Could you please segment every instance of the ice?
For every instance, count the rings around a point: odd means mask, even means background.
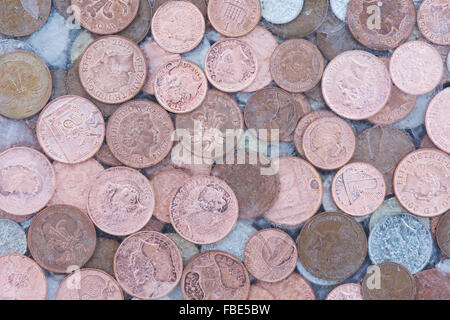
[[[169,233],[165,235],[167,236],[175,242],[175,243],[179,248],[180,249],[183,261],[183,264],[186,265],[189,260],[199,253],[199,249],[198,248],[195,244],[188,241],[179,236],[178,234],[174,233]]]
[[[247,92],[238,92],[236,95],[237,101],[238,99],[239,104],[241,104],[245,106],[248,100],[253,94],[253,92],[245,93]]]
[[[0,55],[4,54],[5,53],[17,50],[22,50],[34,53],[36,53],[36,50],[29,44],[25,42],[13,39],[0,39]]]
[[[276,152],[271,152],[271,157],[272,159],[280,157],[296,156],[297,152],[295,146],[293,142],[281,142],[279,143],[271,143],[270,146],[271,150]],[[276,147],[280,148],[278,150],[278,155],[277,152],[272,148],[278,148]]]
[[[323,103],[310,98],[308,98],[308,100],[313,110],[318,110],[327,108],[325,107],[327,106]]]
[[[0,152],[1,152],[12,147],[20,146],[31,147],[36,149],[40,148],[37,140],[34,133],[27,125],[24,120],[14,120],[10,119],[0,116]]]
[[[327,211],[338,211],[338,209],[333,200],[331,193],[331,185],[335,172],[328,172],[323,174],[322,173],[323,188],[324,192],[322,204],[326,212]]]
[[[47,277],[48,292],[47,293],[47,300],[55,300],[57,291],[59,287],[60,284],[65,277],[67,275],[61,274],[55,274],[51,272],[48,272]]]
[[[180,285],[176,286],[178,287],[175,287],[173,291],[172,291],[167,295],[157,300],[184,300],[182,294]]]
[[[207,29],[205,34],[207,39],[208,39],[210,43],[213,43],[217,41],[221,36],[219,33],[212,29]]]
[[[91,34],[85,30],[82,30],[75,39],[71,47],[70,55],[71,61],[72,63],[79,58],[79,57],[85,49],[90,43],[94,41],[94,39]]]
[[[203,69],[204,69],[204,63],[206,55],[208,51],[211,46],[207,38],[205,37],[199,45],[193,50],[184,54],[182,54],[182,58],[190,61],[195,63]]]
[[[444,271],[448,273],[450,273],[450,260],[449,258],[445,258],[440,261],[440,262],[436,264],[436,268],[440,270]]]
[[[333,286],[338,284],[339,282],[334,281],[330,281],[322,279],[320,279],[314,276],[307,271],[301,262],[299,258],[297,264],[297,271],[308,281],[317,285],[324,286]]]

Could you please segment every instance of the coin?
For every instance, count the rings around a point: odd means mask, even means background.
[[[112,153],[119,161],[127,166],[138,168],[148,167],[156,164],[165,158],[170,151],[173,145],[172,136],[174,129],[172,120],[167,112],[162,107],[155,103],[147,100],[132,100],[120,106],[109,119],[106,134],[106,141]]]
[[[0,219],[7,219],[13,221],[17,223],[21,223],[26,221],[33,217],[34,214],[22,216],[14,215],[8,213],[0,209]]]
[[[76,7],[79,12],[76,19],[84,28],[96,34],[107,35],[120,32],[133,22],[136,16],[138,11],[140,0],[131,0],[125,1],[121,0],[117,1],[104,0],[100,1],[92,0],[72,0],[71,2],[72,6]]]
[[[425,38],[434,43],[442,45],[450,45],[450,33],[449,29],[447,25],[441,23],[441,21],[448,21],[450,18],[448,10],[448,0],[424,0],[421,4],[418,11],[417,16],[417,22],[419,29]]]
[[[172,200],[170,207],[170,217],[172,225],[178,234],[189,241],[198,244],[208,244],[217,242],[226,237],[232,230],[237,220],[239,212],[237,199],[232,189],[224,182],[216,177],[208,176],[193,176],[184,183],[176,192]]]
[[[153,15],[152,7],[150,1],[151,0],[139,0],[139,8],[135,19],[131,22],[132,23],[117,35],[123,36],[132,40],[137,43],[138,43],[144,40],[150,30],[151,24],[151,18]]]
[[[362,288],[360,284],[354,283],[348,283],[339,286],[335,288],[327,295],[326,300],[363,300],[362,292]]]
[[[394,173],[393,184],[394,192],[401,205],[410,212],[418,216],[431,218],[442,214],[450,209],[450,195],[448,191],[450,188],[450,156],[436,149],[420,149],[405,156],[399,163]]]
[[[265,214],[265,218],[278,225],[287,226],[296,226],[310,219],[320,208],[323,196],[323,186],[321,178],[318,172],[307,162],[299,158],[293,157],[283,157],[274,160],[273,168],[278,168],[278,174],[280,182],[280,191],[277,198],[270,209]]]
[[[123,241],[117,251],[114,260],[114,270],[116,278],[121,286],[128,294],[141,299],[156,299],[164,296],[171,292],[178,284],[182,275],[183,267],[182,257],[180,251],[174,242],[166,236],[158,232],[140,232],[130,236]]]
[[[21,254],[25,254],[27,250],[27,242],[25,233],[20,225],[13,221],[6,219],[0,219],[0,255],[15,253]]]
[[[31,117],[37,113],[45,106],[51,95],[52,91],[52,78],[49,69],[41,59],[30,52],[22,51],[11,51],[0,56],[0,114],[9,118],[16,119],[22,119]]]
[[[261,13],[263,18],[269,22],[276,24],[284,24],[292,21],[299,15],[302,10],[303,6],[303,0],[261,0]]]
[[[97,240],[95,249],[93,254],[89,261],[85,265],[86,268],[92,268],[101,270],[113,276],[114,275],[113,264],[114,256],[120,244],[118,241],[111,239],[103,237],[98,237]]]
[[[433,90],[441,82],[443,71],[443,62],[439,53],[434,47],[423,41],[411,41],[402,45],[395,50],[390,61],[390,72],[393,83],[403,92],[413,95],[423,95]]]
[[[38,264],[31,259],[21,254],[8,254],[0,256],[0,282],[2,285],[2,289],[0,292],[0,300],[45,300],[47,295],[47,282],[44,273]]]
[[[256,78],[258,67],[256,54],[250,45],[243,41],[238,39],[224,39],[217,42],[211,46],[205,58],[205,73],[210,83],[219,90],[227,92],[237,92],[248,88]],[[208,3],[213,3],[213,1]]]
[[[291,273],[291,275],[285,279],[278,282],[273,283],[262,281],[257,281],[255,284],[270,292],[274,296],[275,300],[316,300],[314,292],[310,284],[303,278],[299,274],[295,273]]]
[[[36,131],[38,140],[41,147],[47,155],[58,162],[74,164],[85,161],[93,157],[100,148],[103,142],[105,134],[105,126],[102,114],[96,106],[87,99],[77,96],[65,96],[52,100],[41,113],[37,122]]]
[[[341,21],[346,22],[347,16],[347,12],[348,2],[349,4],[350,0],[330,0],[330,6],[332,10],[336,17],[340,19]]]
[[[90,217],[96,226],[103,231],[109,234],[119,236],[125,236],[138,231],[144,227],[150,219],[153,213],[155,205],[155,201],[154,190],[147,178],[136,170],[125,167],[114,167],[103,171],[97,176],[91,186],[88,196],[88,212]]]
[[[99,101],[110,104],[114,104],[126,102],[138,94],[145,82],[147,74],[147,68],[145,58],[142,52],[136,44],[126,38],[119,36],[103,37],[93,42],[86,48],[81,57],[79,64],[79,78],[83,87],[90,96]]]
[[[199,66],[192,62],[184,59],[179,59],[168,62],[160,67],[155,76],[154,88],[155,92],[155,96],[159,103],[168,111],[174,113],[185,113],[193,111],[201,105],[207,95],[208,83],[205,75],[203,71]]]
[[[342,281],[355,273],[361,266],[365,259],[367,252],[367,240],[363,229],[359,223],[352,217],[342,213],[328,212],[324,212],[312,218],[305,224],[301,230],[297,240],[299,256],[302,264],[309,273],[318,278],[331,281]]]
[[[187,151],[179,142],[172,150],[170,161],[170,166],[175,168],[179,168],[184,170],[191,175],[210,175],[212,168],[212,159],[201,156],[197,156]]]
[[[428,136],[435,145],[440,149],[445,152],[450,153],[450,124],[448,120],[450,119],[450,88],[447,88],[437,94],[431,101],[428,106],[427,112],[425,118],[425,124]]]
[[[154,231],[161,232],[165,225],[165,223],[158,220],[153,216],[152,217],[149,221],[140,231]]]
[[[418,273],[414,275],[417,291],[415,299],[418,300],[450,300],[450,274],[445,272],[438,269],[432,268],[434,269],[425,270]]]
[[[316,46],[309,41],[301,39],[291,39],[280,44],[275,50],[272,55],[270,63],[270,70],[275,83],[282,88],[290,92],[304,92],[309,90],[318,84],[322,76],[324,68],[324,60],[322,55]]]
[[[315,101],[320,103],[321,105],[325,105],[325,102],[323,98],[321,87],[321,82],[320,82],[312,89],[304,92],[304,93],[307,97]]]
[[[44,268],[55,273],[70,273],[72,267],[82,267],[91,257],[94,251],[96,243],[96,234],[94,226],[86,214],[79,210],[78,208],[66,205],[55,205],[48,207],[37,214],[34,218],[28,230],[28,246],[31,254],[36,262]]]
[[[250,289],[250,282],[248,272],[240,260],[234,256],[226,252],[217,250],[213,250],[199,254],[190,260],[184,269],[180,284],[184,299],[189,300],[247,300]]]
[[[440,216],[439,222],[436,228],[436,239],[439,247],[446,256],[450,256],[450,212],[448,212],[441,217]]]
[[[183,264],[184,265],[186,265],[193,257],[199,253],[199,249],[198,246],[184,239],[177,234],[175,233],[166,233],[165,235],[175,242],[176,246],[177,245],[180,250],[182,256]]]
[[[106,143],[104,143],[96,154],[95,157],[98,161],[105,165],[110,166],[121,166],[123,165],[112,153],[109,147]]]
[[[419,148],[437,148],[431,140],[428,135],[425,135],[421,141]]]
[[[27,216],[35,213],[43,208],[48,202],[52,196],[55,190],[55,172],[52,165],[42,153],[30,148],[20,147],[16,147],[7,150],[0,154],[0,209],[7,213],[19,216]]]
[[[322,80],[322,88],[323,96],[328,106],[337,114],[348,119],[359,120],[370,118],[379,112],[386,104],[389,98],[391,90],[391,81],[389,73],[383,62],[375,56],[370,53],[359,50],[351,50],[340,54],[329,63],[324,72]]]
[[[250,291],[249,293],[248,300],[273,300],[275,299],[273,295],[267,290],[257,285],[252,284],[250,287]]]
[[[201,12],[204,17],[205,19],[207,15],[206,10],[207,12],[207,1],[203,0],[186,0],[189,2],[195,5]],[[160,6],[172,0],[153,0],[153,8],[155,12]],[[181,0],[176,0],[179,1]]]
[[[384,262],[374,266],[376,272],[368,272],[364,278],[362,284],[362,288],[364,300],[411,300],[415,299],[416,289],[414,278],[408,270],[403,266],[397,263],[391,262]]]
[[[69,8],[71,5],[71,0],[52,0],[52,5],[55,9],[57,13],[64,17],[66,19],[68,19],[72,14],[73,13],[73,9],[71,8],[70,10]]]

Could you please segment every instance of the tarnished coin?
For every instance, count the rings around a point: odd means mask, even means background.
[[[450,209],[450,194],[448,191],[450,188],[450,155],[436,149],[420,149],[409,154],[403,158],[398,165],[394,173],[393,184],[394,192],[401,205],[410,212],[418,216],[429,218],[443,214]]]
[[[71,2],[72,6],[77,8],[78,13],[76,18],[81,25],[86,29],[96,34],[107,35],[117,33],[126,28],[135,18],[138,11],[140,0],[114,1],[104,0],[100,1],[94,0],[72,0]]]
[[[283,157],[274,160],[273,167],[278,168],[278,174],[280,182],[280,191],[277,198],[271,207],[265,214],[266,219],[278,225],[289,226],[296,226],[310,219],[320,208],[323,196],[323,186],[321,178],[318,172],[307,162],[299,158],[293,157]]]
[[[136,170],[125,167],[114,167],[104,171],[95,178],[88,195],[88,212],[91,219],[98,228],[107,233],[118,236],[125,236],[138,231],[144,227],[150,219],[153,213],[155,205],[154,189],[146,177]]]
[[[237,92],[248,88],[256,78],[258,68],[257,57],[254,51],[250,45],[243,41],[238,39],[224,39],[217,42],[211,46],[205,58],[205,72],[209,82],[219,90],[227,92]],[[230,7],[232,2],[229,2]],[[209,4],[213,2],[212,0]]]
[[[126,38],[119,36],[110,36],[100,38],[89,45],[85,50],[81,57],[79,64],[79,78],[83,87],[90,96],[99,101],[110,104],[116,104],[125,102],[131,99],[139,93],[145,82],[147,75],[147,68],[145,58],[142,52],[136,44]]]
[[[250,282],[248,273],[242,262],[234,256],[226,252],[217,250],[213,250],[199,254],[190,260],[190,261],[184,269],[181,281],[181,288],[184,299],[189,300],[247,300],[250,289]]]
[[[15,253],[21,254],[25,254],[27,250],[27,242],[25,233],[20,225],[13,221],[6,219],[0,219],[0,255]]]
[[[170,217],[172,225],[178,234],[189,241],[198,244],[208,244],[217,242],[226,237],[232,230],[237,220],[239,211],[237,199],[232,189],[224,182],[218,178],[210,176],[194,176],[187,180],[176,192],[172,200],[170,207]]]
[[[382,61],[371,53],[359,50],[351,50],[343,53],[334,58],[327,66],[324,72],[322,80],[322,88],[323,96],[328,106],[337,114],[348,119],[359,120],[370,118],[379,112],[386,104],[389,98],[391,90],[391,80],[388,70]]]
[[[122,291],[119,285],[113,277],[103,271],[95,269],[80,269],[82,270],[77,270],[62,280],[56,293],[56,300],[122,300],[124,299]]]
[[[58,162],[74,164],[85,161],[93,157],[100,148],[103,142],[105,134],[105,126],[103,116],[97,107],[88,99],[76,96],[65,96],[52,100],[41,113],[37,122],[36,131],[38,140],[41,147],[47,155]]]
[[[110,166],[119,166],[123,165],[112,153],[109,147],[106,143],[104,143],[96,154],[95,157],[98,161],[105,165]]]
[[[0,12],[0,34],[3,34],[9,37],[21,37],[30,35],[39,29],[46,21],[49,16],[51,8],[51,0],[37,0],[33,1],[15,0],[0,0],[0,8],[3,8]]]
[[[114,262],[114,268],[115,276],[121,286],[128,294],[141,299],[156,299],[164,296],[171,292],[178,284],[182,276],[183,266],[182,257],[179,249],[175,243],[168,237],[158,232],[139,232],[125,239],[121,244],[115,255]]]
[[[417,300],[450,300],[450,274],[441,270],[433,268],[434,269],[425,270],[418,273],[414,275],[417,291],[415,298]]]
[[[161,232],[165,225],[165,223],[160,221],[153,216],[152,217],[149,221],[140,231],[154,231]]]
[[[434,43],[441,45],[450,45],[450,30],[448,24],[450,17],[448,6],[449,5],[447,0],[423,0],[420,6],[417,15],[417,22],[419,29],[425,38]]]
[[[7,213],[19,216],[26,216],[36,213],[44,207],[52,197],[55,190],[55,172],[52,165],[42,153],[30,148],[20,147],[15,147],[7,150],[0,154],[0,209]]]
[[[85,265],[86,268],[92,268],[101,270],[113,276],[114,274],[113,264],[114,256],[120,244],[117,240],[115,240],[103,237],[99,237],[97,240],[95,249],[93,254],[91,258]]]
[[[348,3],[351,1],[349,0],[330,0],[330,6],[335,16],[341,20],[341,21],[346,22],[347,18],[347,11]]]
[[[28,230],[28,246],[31,254],[36,262],[44,268],[55,273],[69,273],[73,271],[72,267],[81,268],[91,257],[94,251],[96,244],[96,234],[94,226],[87,215],[75,207],[64,205],[55,205],[48,207],[37,214],[34,218]]]
[[[275,300],[316,300],[314,292],[310,284],[303,278],[297,273],[291,273],[291,275],[285,279],[277,282],[273,283],[262,281],[257,281],[255,284],[270,292],[274,296]]]
[[[193,4],[201,11],[202,15],[206,18],[207,14],[207,0],[186,0],[189,2]],[[174,1],[172,0],[153,0],[153,10],[156,12],[157,9],[162,5],[170,1]],[[187,1],[185,0],[176,0],[179,1]]]
[[[302,10],[303,6],[303,0],[261,0],[261,13],[263,18],[269,22],[276,24],[283,24],[288,23],[295,19],[299,15]]]
[[[148,167],[156,164],[165,158],[170,151],[173,145],[172,136],[174,129],[173,123],[171,117],[162,107],[155,103],[147,100],[134,100],[126,103],[119,107],[109,119],[106,134],[106,141],[112,153],[119,161],[127,166],[138,168]]]
[[[435,145],[440,149],[450,154],[450,88],[446,88],[435,96],[429,104],[428,107],[425,119],[425,124],[428,136]]]
[[[446,256],[450,257],[450,212],[448,212],[438,219],[439,220],[438,224],[436,228],[436,239],[439,247]]]
[[[252,284],[250,287],[250,291],[249,293],[248,300],[273,300],[275,299],[273,295],[267,290],[257,285]]]
[[[360,284],[356,283],[348,283],[339,286],[335,288],[327,295],[326,300],[363,300],[362,292],[362,288]]]
[[[364,300],[414,300],[416,292],[416,286],[414,278],[406,268],[400,264],[392,262],[384,262],[372,267],[367,273],[362,282],[362,288]]]
[[[309,41],[301,39],[291,39],[280,44],[275,50],[271,58],[270,69],[272,76],[277,85],[290,92],[302,92],[310,90],[318,84],[322,76],[324,68],[324,60],[322,54],[314,44]]]
[[[38,264],[31,259],[21,254],[9,254],[0,256],[0,286],[3,290],[0,290],[0,300],[45,300],[47,295],[47,282],[43,271]]]
[[[49,70],[45,63],[40,58],[29,52],[23,51],[14,51],[3,54],[0,58],[0,114],[9,118],[18,119],[28,118],[39,112],[47,104],[52,92],[52,78]]]
[[[331,281],[342,281],[355,273],[361,266],[365,259],[367,252],[367,240],[363,229],[359,223],[352,217],[343,213],[325,212],[310,219],[303,227],[297,240],[299,256],[302,264],[309,273],[318,278]]]
[[[119,33],[117,35],[123,36],[132,40],[137,43],[141,42],[147,35],[150,30],[151,22],[151,17],[153,16],[153,12],[150,0],[139,0],[139,8],[136,17],[131,24]]]
[[[184,59],[180,59],[171,61],[161,66],[155,76],[154,88],[155,92],[155,96],[159,103],[168,111],[174,113],[187,113],[192,111],[199,107],[206,98],[208,87],[208,83],[205,75],[203,71],[199,66],[192,62]]]

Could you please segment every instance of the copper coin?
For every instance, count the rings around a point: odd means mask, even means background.
[[[252,284],[250,287],[250,291],[249,293],[248,300],[273,300],[275,299],[273,295],[267,290],[257,285]]]
[[[92,268],[102,270],[113,276],[114,275],[113,264],[114,256],[120,244],[117,240],[115,240],[103,237],[98,237],[97,240],[95,249],[93,254],[91,258],[85,265],[86,268]]]
[[[428,135],[425,135],[421,141],[419,148],[437,148],[431,140]]]
[[[138,43],[144,40],[150,30],[151,24],[151,18],[153,14],[152,6],[151,5],[150,0],[139,0],[139,8],[136,17],[131,24],[119,33],[117,35],[123,36],[132,40],[137,43]]]
[[[201,11],[202,15],[206,18],[207,14],[207,0],[187,0],[189,2],[193,4]],[[160,6],[170,1],[174,1],[172,0],[153,0],[153,8],[155,12]],[[182,0],[176,0],[179,1],[184,1]]]
[[[174,113],[187,113],[192,111],[199,107],[206,97],[208,88],[208,83],[205,75],[203,71],[199,66],[192,62],[184,59],[180,59],[171,61],[161,66],[156,74],[154,84],[155,96],[159,103],[168,111]],[[180,0],[180,3],[185,2]]]
[[[439,247],[446,256],[450,257],[450,212],[448,212],[441,217],[440,216],[439,222],[436,228],[436,239]]]
[[[336,117],[330,117],[326,116],[316,120],[309,125],[303,135],[302,142],[302,147],[306,157],[314,166],[324,170],[332,170],[337,169],[349,162],[355,152],[356,144],[356,140],[354,132],[352,128],[346,121]]]
[[[325,102],[322,94],[321,83],[320,81],[313,89],[304,92],[304,93],[307,97],[320,103],[321,104],[325,105]]]
[[[450,87],[442,91],[435,96],[429,104],[428,107],[425,119],[425,124],[428,136],[437,147],[443,151],[450,153]]]
[[[45,63],[38,57],[31,53],[24,51],[13,51],[0,56],[0,114],[8,118],[19,119],[29,118],[39,112],[47,104],[52,92],[52,78],[49,70]]]
[[[417,22],[419,29],[425,38],[434,43],[441,45],[450,45],[450,32],[448,26],[445,22],[448,22],[450,18],[450,14],[448,10],[448,0],[423,0],[418,11]]]
[[[183,267],[182,257],[179,249],[175,243],[168,237],[158,232],[139,232],[125,239],[121,244],[115,255],[114,262],[114,270],[116,278],[121,286],[128,294],[141,299],[156,299],[164,296],[171,292],[178,284],[182,275]]]
[[[153,213],[155,205],[155,201],[154,190],[147,178],[136,170],[125,167],[114,167],[104,171],[95,178],[88,195],[88,212],[90,217],[96,226],[106,233],[118,236],[125,236],[138,231],[144,227],[150,219]]]
[[[369,118],[381,111],[388,101],[391,90],[391,80],[388,70],[382,61],[372,54],[364,51],[356,50],[351,50],[343,53],[334,58],[327,66],[324,72],[322,80],[322,92],[327,105],[336,113],[345,118],[355,120],[360,120]]]
[[[41,113],[37,122],[36,132],[39,143],[41,147],[48,156],[55,160],[60,162],[73,164],[85,161],[93,157],[100,148],[103,142],[105,134],[105,126],[103,116],[97,107],[87,99],[76,96],[63,96],[50,102]]]
[[[247,300],[250,289],[250,282],[248,273],[242,262],[236,257],[226,252],[217,250],[211,250],[197,255],[191,259],[184,269],[181,281],[181,289],[184,299],[189,300]]]
[[[335,288],[327,295],[326,300],[363,300],[362,292],[362,288],[360,284],[354,283],[348,283],[339,286]]]
[[[414,278],[408,270],[403,266],[397,263],[391,262],[384,262],[375,266],[373,271],[367,273],[362,282],[363,294],[364,300],[412,300],[415,298],[416,290],[416,286]]]
[[[414,275],[415,282],[417,287],[416,300],[450,300],[450,274],[444,271],[438,269],[432,268],[434,269],[425,270],[418,273]]]
[[[117,33],[126,28],[135,18],[138,11],[140,0],[129,0],[125,1],[121,0],[118,1],[104,0],[99,1],[95,0],[72,0],[71,4],[76,7],[79,12],[77,19],[80,24],[86,29],[96,34],[107,35]]]
[[[104,143],[96,154],[95,157],[98,161],[105,165],[110,166],[121,166],[123,165],[112,153],[109,147],[106,143]]]
[[[232,230],[237,220],[239,211],[237,199],[232,189],[224,182],[216,177],[208,176],[194,176],[187,180],[176,192],[172,200],[170,207],[170,217],[172,225],[178,234],[189,241],[198,244],[208,244],[217,242],[226,237]]]
[[[347,20],[349,28],[355,39],[367,47],[376,50],[387,50],[395,48],[407,40],[414,28],[416,20],[415,6],[413,0],[381,0],[377,1],[351,0],[348,5],[347,10]]]
[[[43,271],[38,264],[31,259],[23,255],[17,254],[8,254],[0,256],[0,286],[2,289],[0,292],[0,300],[45,300],[47,295],[47,282]]]
[[[244,124],[244,120],[242,112],[238,104],[234,98],[226,93],[212,89],[207,91],[206,97],[202,105],[192,112],[185,114],[177,114],[175,120],[175,124],[177,131],[177,136],[184,148],[198,157],[213,158],[220,157],[233,149],[239,140],[243,130]],[[232,138],[235,143],[229,143]]]
[[[20,147],[15,147],[7,150],[0,154],[0,209],[10,214],[20,216],[27,216],[35,213],[43,208],[52,197],[55,190],[55,172],[52,165],[42,153],[30,148]]]
[[[152,217],[149,221],[140,231],[154,231],[161,232],[165,225],[165,223],[160,221],[153,216]]]
[[[433,46],[423,41],[411,41],[402,45],[395,50],[390,61],[390,72],[393,83],[403,92],[413,95],[423,95],[433,90],[441,81],[443,73],[443,62],[439,53]]]
[[[158,43],[160,47],[167,51],[175,53],[184,53],[193,50],[202,41],[205,31],[205,20],[199,9],[193,4],[187,1],[169,1],[158,8],[155,13],[152,20],[152,35],[154,40]]]
[[[118,109],[114,113],[109,119],[106,134],[106,141],[112,153],[119,161],[127,166],[138,168],[148,167],[156,164],[163,160],[170,151],[173,145],[172,136],[174,129],[172,120],[170,116],[162,107],[155,103],[147,100],[133,100],[124,104]]]
[[[436,149],[420,149],[409,154],[402,159],[395,170],[393,181],[394,192],[400,204],[410,212],[418,216],[429,218],[443,214],[450,209],[450,194],[448,191],[450,188],[450,155]]]
[[[256,284],[270,292],[274,296],[275,300],[316,300],[314,292],[310,284],[303,278],[299,274],[295,273],[291,273],[291,275],[285,279],[277,282],[273,283],[262,281],[257,281]]]
[[[37,214],[34,218],[28,230],[28,248],[35,261],[44,268],[55,273],[68,273],[72,271],[70,267],[74,267],[80,268],[90,259],[94,251],[96,244],[96,234],[94,226],[88,216],[75,207],[64,205],[55,205],[48,207]]]
[[[248,270],[256,279],[267,282],[277,282],[286,278],[295,270],[298,256],[295,242],[288,234],[278,229],[263,229],[253,235],[246,243],[244,251],[244,264]]]
[[[332,281],[342,281],[355,273],[361,266],[364,261],[367,254],[367,240],[365,232],[359,223],[352,217],[342,213],[328,212],[324,212],[310,219],[303,227],[300,233],[297,241],[300,260],[306,270],[314,276],[320,279]]]
[[[227,92],[237,92],[248,88],[256,78],[258,69],[258,60],[256,54],[250,45],[243,41],[238,39],[224,39],[217,42],[211,46],[205,58],[205,73],[210,83],[219,90]],[[230,6],[234,2],[229,2]]]
[[[2,9],[0,12],[0,34],[10,37],[21,37],[30,35],[39,29],[46,21],[49,16],[51,8],[51,0],[38,0],[34,1],[12,0],[0,0],[0,6]]]
[[[318,172],[307,162],[299,158],[293,157],[282,157],[278,160],[274,159],[274,167],[278,168],[278,174],[280,181],[280,191],[277,198],[270,209],[265,214],[266,219],[278,225],[289,226],[296,226],[310,219],[320,208],[323,196],[323,186],[321,178]]]
[[[81,57],[79,64],[79,75],[80,81],[83,87],[90,96],[99,101],[110,104],[114,104],[126,102],[138,94],[145,82],[147,74],[147,68],[145,58],[142,52],[136,44],[126,38],[119,36],[103,37],[91,43],[85,50]]]
[[[254,29],[260,20],[261,14],[261,7],[260,0],[233,0],[229,1],[215,0],[209,0],[208,3],[207,12],[209,20],[215,30],[225,36],[230,37],[239,37],[248,33]]]
[[[301,39],[291,39],[280,44],[275,50],[272,55],[270,63],[270,70],[273,78],[277,85],[290,92],[304,92],[310,90],[318,84],[322,76],[324,68],[324,59],[320,51],[314,44],[309,41]]]
[[[291,95],[296,102],[300,105],[300,110],[302,114],[302,117],[312,112],[313,110],[310,103],[305,95],[301,93],[291,93]],[[293,139],[292,137],[292,139],[291,142]]]
[[[179,142],[172,150],[169,161],[171,161],[169,165],[175,168],[179,168],[184,170],[188,173],[192,175],[210,175],[212,168],[212,159],[201,156],[196,155],[186,151],[184,147]]]
[[[386,186],[386,194],[389,195],[393,193],[392,181],[395,168],[401,159],[409,153],[415,150],[415,147],[413,142],[409,135],[402,131],[388,126],[375,126],[364,131],[358,135],[355,152],[351,161],[364,162],[372,165],[380,171],[383,175]]]
[[[438,226],[440,216],[435,216],[430,219],[430,226],[431,232],[434,238],[436,238],[436,234],[437,224]]]
[[[124,299],[122,291],[119,285],[113,277],[103,271],[95,269],[82,269],[76,271],[65,278],[63,280],[60,284],[56,293],[56,300],[122,300]]]

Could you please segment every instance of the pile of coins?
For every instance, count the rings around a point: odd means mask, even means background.
[[[157,299],[161,298],[262,300],[285,299],[450,299],[450,273],[435,267],[439,259],[450,258],[450,93],[447,60],[450,45],[449,0],[192,0],[188,1],[146,0],[0,0],[0,34],[6,37],[26,37],[42,28],[51,13],[75,21],[83,28],[79,35],[91,39],[58,79],[37,54],[24,50],[9,51],[0,56],[0,115],[32,128],[38,144],[16,143],[0,147],[0,299],[45,299],[49,297],[47,278],[63,275],[53,299]],[[413,115],[422,96],[433,93],[422,120],[426,134],[417,150],[410,130],[397,129],[396,124]],[[194,53],[204,59],[194,62]]]

